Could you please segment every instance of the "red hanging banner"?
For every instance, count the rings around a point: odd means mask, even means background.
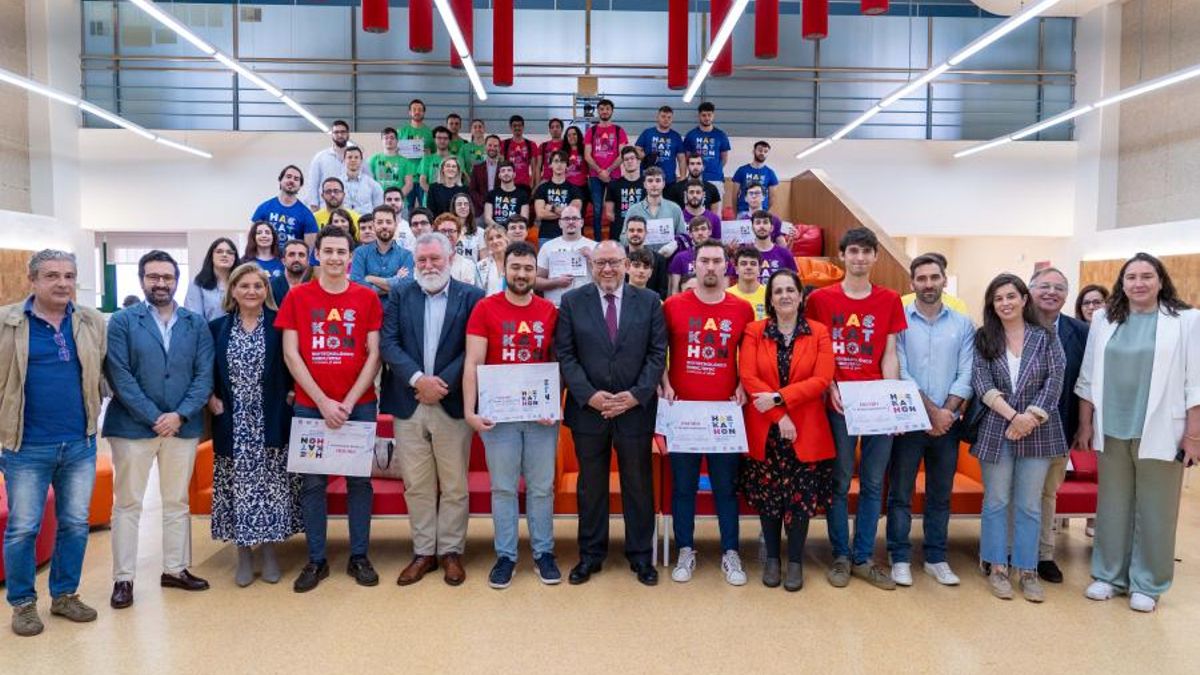
[[[780,5],[779,0],[756,0],[754,8],[755,18],[755,57],[759,59],[773,59],[778,57],[779,47],[779,27]]]
[[[812,40],[820,40],[828,37],[829,9],[829,0],[803,0],[802,9],[802,38]]]
[[[688,84],[688,28],[690,19],[689,12],[689,0],[669,0],[668,13],[667,84],[670,89],[685,89]]]
[[[710,42],[715,37],[731,7],[732,0],[710,0]],[[725,77],[733,74],[732,44],[732,35],[718,56],[711,70],[711,75],[717,77]]]
[[[874,15],[886,13],[889,9],[889,0],[860,0],[860,13],[866,15]]]
[[[361,5],[362,24],[364,32],[377,33],[386,33],[389,29],[389,13],[388,0],[362,0]]]
[[[472,0],[450,0],[451,9],[458,24],[469,52],[473,50],[473,5]],[[462,62],[452,43],[450,53],[450,64],[452,68],[462,68]]]
[[[419,53],[427,53],[433,50],[433,9],[432,0],[409,0],[409,32],[410,50]]]
[[[497,86],[512,86],[514,79],[514,0],[493,0],[493,57],[492,74],[493,84]]]

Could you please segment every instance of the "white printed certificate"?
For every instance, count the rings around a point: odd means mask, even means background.
[[[674,241],[675,235],[674,222],[671,218],[649,219],[646,224],[646,236],[645,245],[650,246],[658,246],[670,243]]]
[[[323,419],[293,417],[288,448],[288,472],[299,473],[370,477],[375,453],[376,422],[347,422],[337,429],[328,428]]]
[[[931,426],[915,382],[908,380],[894,380],[889,379],[861,382],[838,382],[849,436],[904,433],[912,431],[929,430]]]
[[[672,404],[661,397],[658,402],[656,422],[656,432],[666,436],[668,453],[748,453],[748,446],[742,408],[732,401],[676,401]]]
[[[479,366],[477,370],[479,416],[493,422],[535,421],[544,419],[561,420],[561,393],[559,367],[557,363],[538,363],[534,364],[508,364]]]
[[[728,244],[742,244],[754,242],[755,237],[751,220],[736,220],[734,221],[722,221],[721,226],[721,238],[723,243]]]
[[[548,274],[551,279],[563,276],[578,277],[588,277],[588,267],[587,260],[579,250],[555,250],[548,253]]]
[[[398,141],[398,154],[405,159],[421,159],[425,154],[425,145],[423,139],[418,138],[412,139],[403,139]]]

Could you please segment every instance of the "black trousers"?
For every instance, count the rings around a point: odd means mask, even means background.
[[[616,449],[625,529],[625,555],[630,562],[650,563],[653,548],[654,512],[653,506],[652,439],[651,434],[617,435],[610,431],[602,434],[572,432],[579,468],[577,488],[580,557],[585,562],[601,562],[606,558],[609,538],[609,485],[612,448]]]

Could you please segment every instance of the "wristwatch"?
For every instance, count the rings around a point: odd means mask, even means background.
[[[773,399],[774,405],[778,406],[782,406],[784,402],[783,398],[780,393],[777,392],[773,394]]]

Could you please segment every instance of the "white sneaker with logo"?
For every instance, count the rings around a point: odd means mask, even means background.
[[[934,577],[939,584],[950,586],[960,585],[960,579],[952,570],[947,562],[931,563],[925,562],[924,567],[925,573]]]
[[[690,581],[692,577],[696,564],[696,559],[694,550],[690,547],[684,547],[678,550],[678,559],[675,567],[671,575],[674,582],[684,583]]]
[[[913,580],[911,570],[911,564],[904,562],[892,563],[890,574],[892,579],[897,585],[904,586],[913,586]]]
[[[727,583],[736,586],[741,586],[747,584],[747,576],[743,569],[740,557],[737,551],[730,550],[724,553],[721,563],[721,567],[726,579]]]

